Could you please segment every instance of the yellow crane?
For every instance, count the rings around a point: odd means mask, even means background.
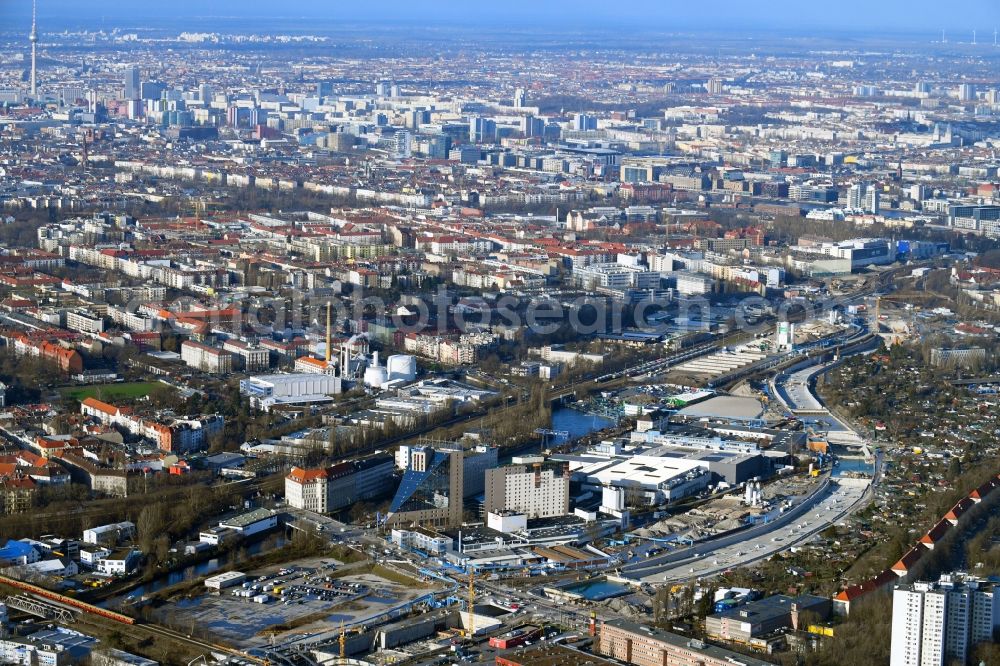
[[[341,622],[339,640],[338,638],[339,648],[339,656],[342,662],[346,656],[346,637],[343,620]]]

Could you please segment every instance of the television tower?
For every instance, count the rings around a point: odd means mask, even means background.
[[[30,83],[32,100],[37,97],[37,72],[36,68],[37,46],[38,37],[37,26],[37,19],[36,4],[37,0],[33,0],[32,5],[33,10],[32,17],[32,27],[29,39],[31,46],[31,79]]]

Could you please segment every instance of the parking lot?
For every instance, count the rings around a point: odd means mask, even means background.
[[[245,582],[216,592],[206,590],[205,594],[171,603],[158,610],[158,614],[172,625],[183,631],[207,633],[243,647],[263,644],[273,632],[276,636],[291,632],[328,632],[384,613],[408,602],[425,591],[411,589],[360,570],[355,575],[350,566],[344,567],[333,561],[315,561],[307,563],[290,564],[280,569],[256,572],[248,576]]]
[[[330,564],[315,568],[290,567],[281,569],[277,573],[265,574],[245,582],[240,586],[222,591],[221,594],[250,600],[256,603],[272,603],[284,605],[304,605],[312,601],[337,602],[349,601],[369,594],[370,590],[367,585],[360,583],[349,583],[333,577],[339,567]]]

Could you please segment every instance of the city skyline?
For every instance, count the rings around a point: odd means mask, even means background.
[[[913,666],[1000,662],[1000,56],[996,0],[842,2],[826,7],[797,2],[631,3],[442,0],[361,4],[211,0],[140,1],[0,0],[0,662],[14,666],[385,666],[662,666]]]
[[[380,5],[381,15],[374,17],[367,7],[335,5],[315,0],[297,3],[294,10],[268,2],[223,0],[206,5],[192,0],[183,0],[167,5],[121,4],[111,0],[96,0],[83,6],[69,0],[46,0],[39,8],[39,17],[59,30],[72,26],[94,28],[123,26],[155,29],[164,21],[186,21],[192,24],[273,19],[290,22],[312,20],[352,23],[411,24],[489,28],[505,26],[551,30],[595,29],[602,30],[628,26],[650,31],[690,30],[741,33],[773,30],[821,35],[826,31],[853,33],[924,33],[934,37],[944,30],[950,42],[972,42],[974,30],[979,44],[991,43],[994,27],[1000,23],[1000,8],[988,0],[960,0],[949,4],[949,12],[942,16],[939,3],[932,0],[869,2],[850,0],[839,3],[835,12],[809,9],[810,5],[786,0],[775,0],[748,14],[737,0],[721,0],[710,13],[686,3],[641,0],[630,5],[627,13],[605,3],[556,1],[541,3],[519,0],[475,7],[455,0],[434,0],[417,4],[391,0]],[[23,0],[0,7],[0,17],[10,25],[31,18],[31,0]]]

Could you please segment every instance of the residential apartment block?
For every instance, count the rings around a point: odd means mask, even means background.
[[[528,518],[541,518],[566,515],[569,511],[569,473],[564,469],[557,470],[536,468],[531,470],[522,464],[486,470],[485,504],[483,509],[487,512],[494,512],[508,511],[523,514]]]
[[[897,586],[893,592],[891,648],[891,666],[937,666],[953,663],[966,663],[971,650],[977,643],[992,642],[1000,625],[1000,589],[985,580],[960,576],[943,575],[938,582],[921,582]]]
[[[188,365],[202,371],[214,374],[226,374],[233,371],[233,357],[229,352],[196,342],[186,340],[181,347],[181,358]]]

